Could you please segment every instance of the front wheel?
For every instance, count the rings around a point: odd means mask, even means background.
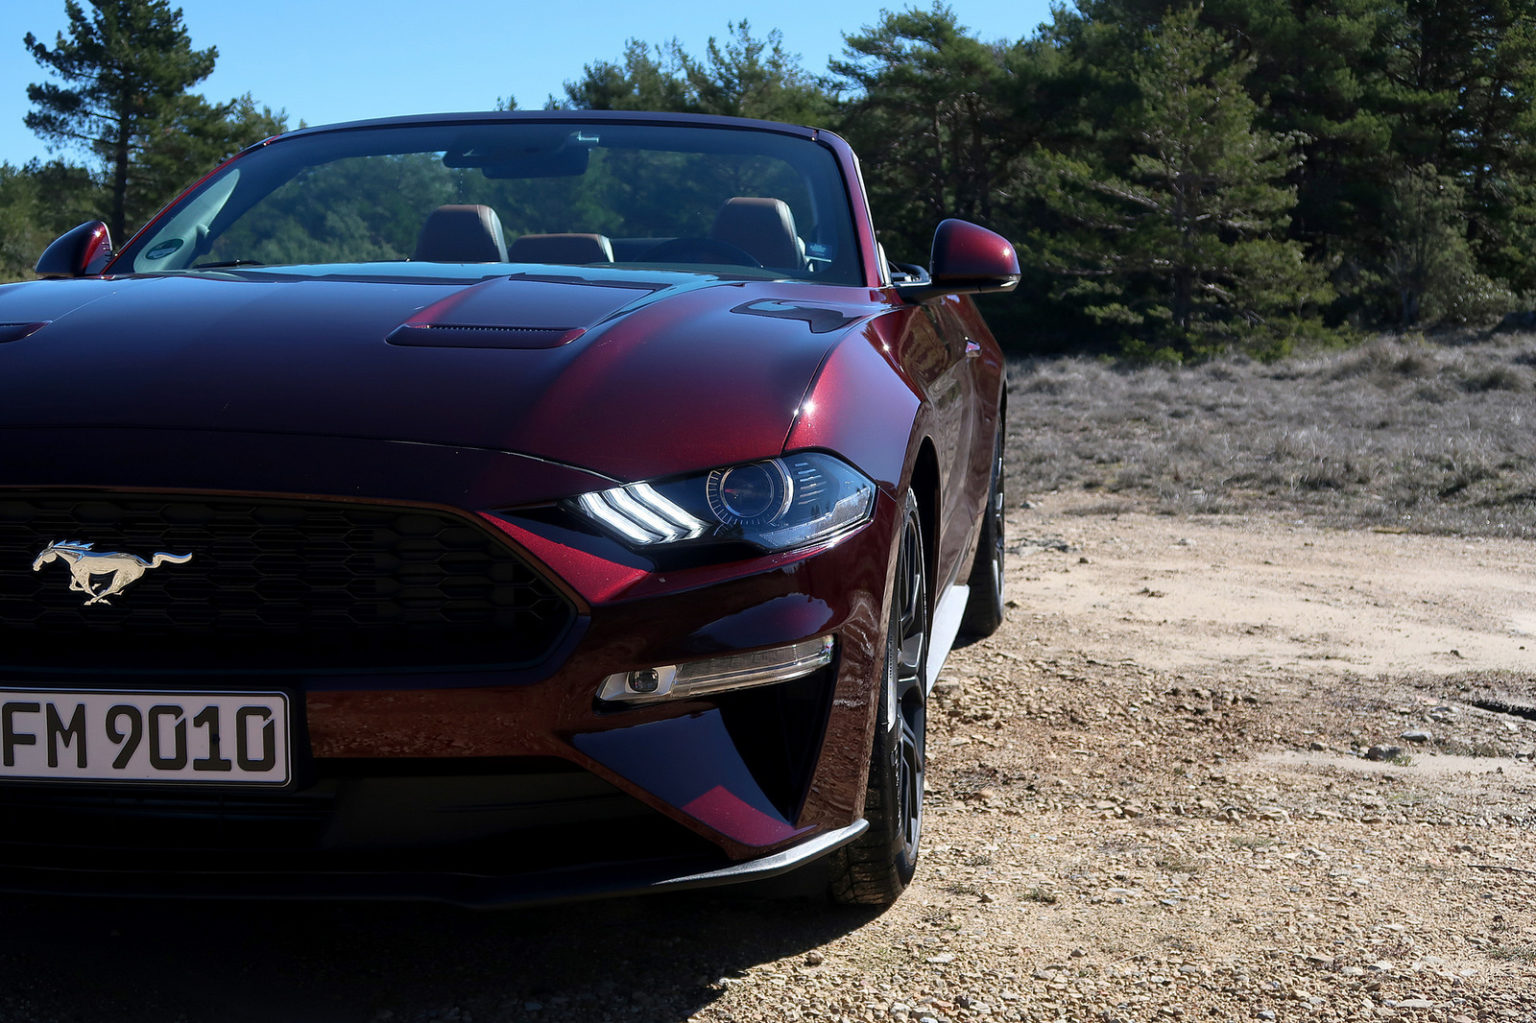
[[[885,662],[866,795],[867,832],[835,856],[830,894],[835,901],[854,904],[889,905],[901,894],[915,872],[921,834],[926,747],[926,662],[928,650],[928,590],[921,524],[916,497],[909,490],[904,508],[886,641]]]

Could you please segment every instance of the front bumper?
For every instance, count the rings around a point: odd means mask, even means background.
[[[671,891],[760,881],[799,869],[855,839],[867,827],[863,820],[814,835],[781,851],[734,862],[706,842],[681,832],[662,816],[589,775],[553,764],[519,764],[502,774],[329,779],[299,792],[221,797],[183,791],[67,791],[48,786],[0,788],[0,815],[8,825],[0,853],[0,891],[74,895],[420,900],[480,907]]]
[[[0,784],[0,888],[32,891],[428,898],[467,903],[523,902],[742,882],[789,871],[850,842],[864,828],[862,801],[879,674],[892,512],[883,494],[872,522],[824,550],[661,572],[604,543],[510,518],[469,517],[565,593],[577,611],[573,624],[540,664],[454,663],[453,650],[401,668],[294,667],[242,660],[154,666],[74,662],[65,648],[54,662],[0,665],[0,686],[74,688],[281,689],[294,703],[295,782],[290,789],[267,794],[112,785]],[[837,639],[834,663],[801,680],[712,697],[619,708],[595,700],[600,680],[616,672],[826,636]]]

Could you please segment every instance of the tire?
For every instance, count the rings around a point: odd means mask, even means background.
[[[916,867],[921,836],[923,787],[926,755],[926,665],[929,643],[928,585],[920,516],[916,496],[908,491],[902,520],[881,688],[865,802],[868,830],[856,841],[838,852],[833,860],[830,894],[834,901],[847,904],[890,905],[910,882]]]
[[[1000,420],[995,442],[990,488],[972,569],[968,582],[970,591],[961,624],[962,632],[977,638],[991,635],[1001,626],[1005,613],[1004,570],[1006,552],[1004,514],[1004,430]]]

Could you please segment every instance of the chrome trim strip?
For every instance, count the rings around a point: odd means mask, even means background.
[[[650,890],[661,891],[764,879],[780,875],[827,854],[857,839],[868,827],[867,820],[860,818],[852,824],[838,830],[822,833],[794,846],[786,851],[711,871],[668,879],[651,884]]]

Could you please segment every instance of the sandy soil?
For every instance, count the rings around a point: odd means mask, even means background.
[[[805,956],[748,970],[700,1019],[837,1018],[1148,1020],[1157,1019],[1536,1019],[1536,767],[1536,725],[1520,712],[1536,707],[1536,555],[1531,543],[1323,529],[1275,518],[1160,518],[1052,496],[1010,516],[1010,618],[997,636],[955,652],[936,690],[927,855],[912,889],[885,915]],[[784,989],[797,994],[777,1016],[754,1006]]]
[[[1020,572],[1014,591],[1022,607],[1050,609],[1046,623],[1066,631],[1081,652],[1101,656],[1131,656],[1151,668],[1224,672],[1282,669],[1335,674],[1397,672],[1448,674],[1478,669],[1536,669],[1536,563],[1529,543],[1378,532],[1325,530],[1282,520],[1151,517],[1130,513],[1081,514],[1057,498],[1016,516],[1013,549]],[[1062,559],[1062,546],[1081,556]]]

